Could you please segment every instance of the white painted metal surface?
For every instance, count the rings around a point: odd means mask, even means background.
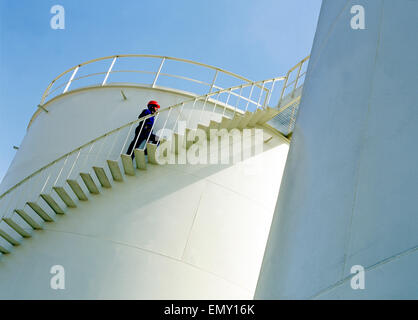
[[[418,219],[416,202],[418,186],[418,154],[416,146],[418,135],[418,93],[416,89],[418,70],[416,60],[418,49],[417,37],[418,1],[361,1],[325,0],[322,7],[298,117],[270,236],[257,289],[256,299],[288,299],[299,298],[330,299],[418,299]],[[365,6],[366,30],[354,30],[350,28],[351,8],[355,4]],[[351,268],[355,264],[365,268],[365,290],[354,290],[351,286]]]
[[[235,165],[148,165],[146,170],[137,171],[134,177],[124,176],[124,183],[112,182],[112,189],[100,188],[100,195],[90,195],[92,201],[85,202],[79,201],[76,209],[66,210],[65,215],[55,217],[56,223],[46,223],[43,231],[35,234],[23,245],[14,248],[12,253],[0,262],[0,298],[94,299],[99,298],[130,299],[161,298],[182,299],[252,299],[279,187],[276,181],[281,179],[288,148],[287,141],[272,132],[273,139],[264,145],[264,152]],[[54,265],[62,265],[66,272],[66,289],[57,291],[50,288],[50,268]],[[31,263],[21,264],[21,258]],[[247,148],[255,147],[248,143]]]
[[[72,90],[50,100],[42,107],[49,112],[38,112],[0,188],[1,220],[0,228],[1,252],[8,256],[0,262],[0,298],[198,298],[252,298],[254,291],[279,186],[275,181],[280,180],[288,150],[288,140],[274,130],[254,142],[252,135],[244,136],[243,153],[247,155],[263,146],[264,152],[244,158],[243,162],[223,164],[178,164],[162,166],[155,165],[158,148],[148,143],[148,157],[144,158],[144,149],[135,149],[136,167],[124,153],[138,121],[133,121],[149,100],[157,100],[164,107],[155,117],[154,130],[164,132],[170,127],[174,132],[181,119],[186,122],[185,132],[201,127],[206,131],[222,124],[230,129],[249,125],[257,128],[280,110],[268,107],[275,81],[288,80],[288,76],[243,84],[196,98],[193,94],[160,87],[107,83],[107,76],[111,73],[117,57],[114,57],[102,85]],[[55,291],[49,286],[51,275],[49,271],[53,265],[63,265],[70,278],[65,292]],[[75,80],[76,67],[66,87]],[[231,146],[220,144],[218,153]],[[169,136],[158,134],[162,144]],[[198,140],[198,144],[207,144],[206,138]],[[155,79],[161,74],[164,58]],[[20,264],[22,257],[31,264]],[[281,98],[280,94],[271,101]]]

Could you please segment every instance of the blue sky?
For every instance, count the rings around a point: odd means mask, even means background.
[[[103,0],[0,0],[0,180],[2,179],[15,154],[14,145],[19,146],[26,133],[26,127],[40,100],[43,92],[51,80],[61,72],[79,63],[98,57],[116,54],[130,53],[163,55],[184,58],[216,66],[242,75],[253,80],[259,80],[283,74],[292,66],[310,53],[322,0],[166,0],[162,1],[130,0],[117,1]],[[54,30],[50,28],[51,7],[57,3],[65,7],[65,30]]]

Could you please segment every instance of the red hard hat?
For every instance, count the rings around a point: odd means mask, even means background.
[[[149,101],[147,106],[150,107],[148,106],[155,105],[156,108],[160,108],[160,106],[157,101],[152,100],[150,101]]]

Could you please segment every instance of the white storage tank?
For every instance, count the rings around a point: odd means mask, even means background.
[[[256,299],[418,299],[418,221],[416,200],[418,187],[417,152],[418,125],[417,57],[418,47],[417,37],[418,1],[366,1],[324,0],[322,6],[296,125],[257,289]]]
[[[55,79],[44,95],[39,108],[29,124],[27,133],[0,187],[0,253],[0,299],[249,299],[253,297],[287,154],[289,142],[281,133],[265,123],[280,113],[279,99],[287,94],[286,76],[255,82],[223,70],[194,62],[166,57],[137,55],[105,57],[72,68]],[[129,155],[123,155],[134,136],[138,116],[150,100],[156,100],[162,106],[154,118],[154,131],[160,138],[158,147],[148,141],[146,156],[144,143],[136,149],[133,163]],[[110,81],[125,71],[117,65],[123,59],[155,59],[158,63],[154,72],[134,70],[139,74],[151,74],[151,82]],[[192,78],[187,72],[173,74],[163,69],[168,62],[200,67],[213,73],[205,80]],[[104,61],[107,68],[91,74],[101,77],[86,85],[76,84],[89,76],[83,69]],[[205,140],[198,133],[209,133],[211,129],[233,130],[223,132],[223,137]],[[184,86],[164,84],[163,78],[186,81]],[[210,160],[216,154],[223,155],[224,162]],[[194,90],[191,84],[206,87],[206,91]],[[161,159],[174,159],[174,163],[159,164]],[[241,143],[239,149],[233,147],[236,135]],[[190,164],[190,158],[202,161]],[[208,150],[205,162],[204,150]]]

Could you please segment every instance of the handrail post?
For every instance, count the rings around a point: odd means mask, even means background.
[[[115,57],[114,58],[110,66],[102,83],[102,85],[103,87],[106,83],[110,73],[111,73],[112,70],[117,58],[117,56]]]
[[[303,63],[302,61],[299,66],[298,72],[296,77],[294,87],[292,91],[292,97],[294,97],[295,90],[297,89],[297,86],[300,75],[301,70]]]
[[[217,68],[215,74],[215,75],[211,84],[211,85],[210,89],[208,93],[211,93],[215,84],[215,82],[216,82],[219,70]]]
[[[203,113],[206,106],[206,104],[209,99],[209,95],[207,94],[204,101],[202,109],[200,113],[199,119],[199,123],[200,123],[202,116]]]
[[[229,92],[225,105],[224,110],[222,116],[226,115],[225,114],[225,112],[229,102],[231,94],[231,88],[229,88],[228,92]]]
[[[88,160],[90,156],[91,152],[95,146],[96,142],[92,143],[86,155],[85,156],[84,162],[83,163],[79,169],[84,171],[87,166],[88,169],[89,165],[88,166],[89,162]]]
[[[181,109],[178,113],[178,115],[173,127],[173,132],[175,132],[176,124],[177,126],[180,116],[181,115],[184,108],[184,104],[186,103],[182,102],[181,105]],[[178,125],[177,128],[178,130]]]
[[[268,98],[270,94],[270,90],[266,88],[267,90],[267,92],[264,99],[262,106],[263,109],[265,109],[266,103]]]
[[[283,98],[284,93],[287,86],[288,81],[290,72],[289,71],[286,75],[284,85],[283,83],[283,87],[280,97],[278,104],[278,106],[279,106]]]
[[[68,156],[66,157],[62,167],[61,166],[61,170],[60,170],[58,175],[53,184],[53,186],[57,186],[56,185],[59,180],[59,178],[60,178],[64,168],[68,160],[70,155],[66,155]]]
[[[120,134],[122,131],[123,130],[118,130],[118,132],[115,138],[112,143],[111,148],[110,146],[108,154],[106,158],[109,159],[110,159],[110,158],[113,153],[113,152],[115,145],[119,138]],[[118,157],[121,155],[119,154],[116,156]]]
[[[54,85],[55,81],[54,79],[49,85],[43,94],[41,100],[40,105],[43,105],[47,96],[48,96],[51,88]]]
[[[240,100],[241,100],[243,87],[245,85],[241,85],[240,90],[236,103],[234,110],[233,118],[235,116],[237,108],[238,108]]]
[[[191,121],[191,117],[194,111],[196,103],[198,99],[199,98],[195,98],[193,104],[193,105],[189,114],[187,122],[190,122]]]
[[[169,111],[164,123],[164,124],[161,130],[161,135],[164,135],[164,131],[169,118],[171,114],[171,112],[173,108],[171,107],[169,107]],[[158,137],[157,145],[160,142],[161,138],[160,134]]]
[[[68,90],[70,85],[79,69],[80,66],[77,66],[74,71],[64,90],[63,93],[66,93]]]
[[[102,139],[101,144],[101,146],[99,151],[97,153],[94,161],[96,162],[94,163],[97,163],[100,155],[102,154],[103,146],[104,148],[105,143],[109,136],[107,135]]]
[[[76,164],[77,163],[81,153],[81,148],[80,148],[76,157],[74,160],[74,161],[68,174],[67,175],[66,180],[70,178],[74,168]]]
[[[268,106],[269,103],[271,98],[274,91],[274,90],[276,79],[273,79],[273,81],[271,89],[269,91],[268,99],[265,101],[264,106],[264,107]]]
[[[265,81],[263,81],[262,84],[262,88],[260,89],[260,93],[258,101],[257,102],[256,109],[257,111],[260,104],[261,99],[264,89],[265,85]]]
[[[146,119],[144,120],[142,120],[142,124],[140,129],[136,138],[132,149],[129,155],[129,156],[133,156],[131,155],[133,154],[140,136],[142,133],[142,132]]]
[[[245,112],[247,112],[249,104],[250,103],[253,92],[254,86],[254,82],[251,87],[250,93],[249,96],[246,107]]]
[[[161,62],[157,73],[153,82],[152,87],[153,89],[155,86],[157,81],[160,74],[162,68],[165,61],[165,57],[164,57]]]
[[[217,104],[218,104],[220,94],[222,93],[220,92],[218,92],[216,96],[216,99],[214,99],[215,101],[214,106],[212,112],[213,113],[215,112]]]
[[[148,137],[145,143],[144,149],[142,150],[145,150],[147,146],[149,140],[151,136],[153,130],[158,118],[159,114],[159,113],[158,111],[154,117],[154,122],[148,135]]]
[[[130,127],[130,128],[127,134],[126,138],[120,152],[121,155],[123,153],[123,149],[124,150],[130,135],[133,127],[134,127],[135,123],[133,123]]]

